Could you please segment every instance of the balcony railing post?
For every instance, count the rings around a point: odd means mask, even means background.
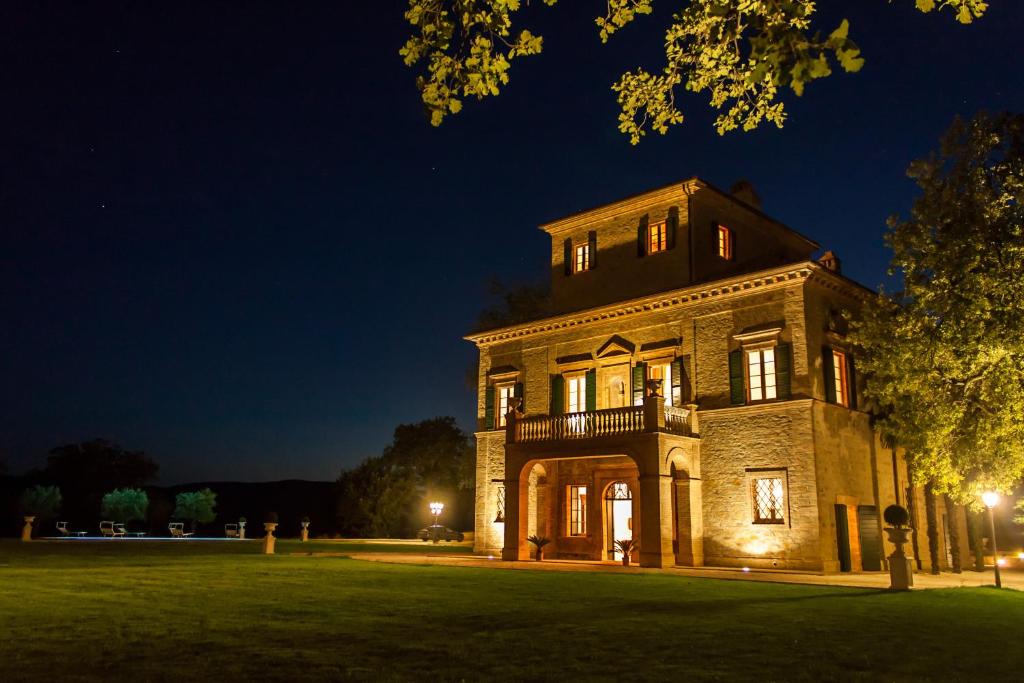
[[[689,433],[695,436],[699,434],[699,424],[697,414],[697,404],[693,403],[685,405],[688,411]]]
[[[517,397],[511,400],[511,404],[509,412],[505,415],[506,423],[506,443],[515,443],[517,440],[517,424],[522,416],[523,418],[523,413],[519,410],[521,399]]]
[[[658,379],[653,379],[647,381],[647,390],[644,399],[644,432],[651,432],[663,431],[665,427],[665,409],[664,411],[665,400],[661,390],[662,380]]]

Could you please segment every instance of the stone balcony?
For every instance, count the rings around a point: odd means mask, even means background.
[[[540,415],[524,416],[515,408],[506,415],[506,443],[532,443],[562,441],[634,434],[661,432],[696,438],[699,434],[696,406],[692,404],[682,407],[668,406],[660,394],[660,381],[657,387],[651,390],[641,406],[632,406],[558,415]]]

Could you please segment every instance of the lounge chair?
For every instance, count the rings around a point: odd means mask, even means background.
[[[81,537],[86,535],[88,533],[85,531],[69,531],[67,527],[68,522],[64,521],[59,521],[55,524],[57,529],[63,537]]]
[[[239,538],[238,525],[233,523],[231,524],[225,524],[225,536],[228,538]]]
[[[124,525],[120,523],[116,523],[111,521],[101,521],[100,530],[102,536],[112,538],[123,537],[125,533]]]
[[[168,528],[173,538],[185,538],[193,536],[193,533],[184,531],[183,523],[180,522],[176,523],[171,522],[168,526]]]

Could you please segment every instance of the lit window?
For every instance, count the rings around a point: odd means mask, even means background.
[[[665,405],[673,405],[671,381],[672,383],[671,372],[671,363],[652,363],[647,365],[647,380],[662,380],[662,394],[665,398]]]
[[[774,348],[747,351],[748,379],[748,397],[750,401],[770,400],[776,398],[776,377]]]
[[[731,229],[725,226],[719,225],[717,228],[717,252],[719,257],[728,260],[732,260],[733,256],[733,238]]]
[[[845,406],[849,406],[848,393],[847,366],[845,353],[833,349],[832,356],[836,403]]]
[[[586,534],[586,511],[587,487],[583,486],[569,485],[569,509],[568,530],[569,536],[582,536]]]
[[[497,400],[498,426],[502,427],[506,426],[506,417],[510,409],[512,403],[512,399],[514,395],[514,384],[505,384],[497,387]]]
[[[590,269],[590,245],[588,244],[576,245],[574,252],[575,255],[574,259],[573,268],[574,272],[582,272]]]
[[[566,407],[568,413],[576,413],[585,412],[586,400],[586,375],[579,375],[568,378],[567,385]]]
[[[648,254],[651,254],[663,251],[667,249],[667,229],[665,221],[648,226]]]
[[[752,491],[755,523],[784,523],[784,491],[781,477],[753,478]]]

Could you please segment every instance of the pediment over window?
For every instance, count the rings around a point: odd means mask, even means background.
[[[589,362],[593,360],[593,355],[589,353],[582,353],[580,354],[573,354],[555,358],[558,365],[565,365]]]
[[[668,339],[650,342],[642,344],[640,350],[642,353],[652,351],[656,351],[673,348],[679,346],[682,341],[678,338],[671,338]]]
[[[499,379],[506,379],[513,378],[519,374],[519,369],[511,365],[502,365],[490,368],[487,372],[487,377],[492,380]]]
[[[733,335],[733,339],[744,346],[758,344],[777,343],[784,326],[784,322],[780,321],[768,323],[748,327]]]
[[[635,349],[635,345],[619,336],[615,335],[607,340],[597,351],[596,356],[599,360],[618,356],[630,356]]]

